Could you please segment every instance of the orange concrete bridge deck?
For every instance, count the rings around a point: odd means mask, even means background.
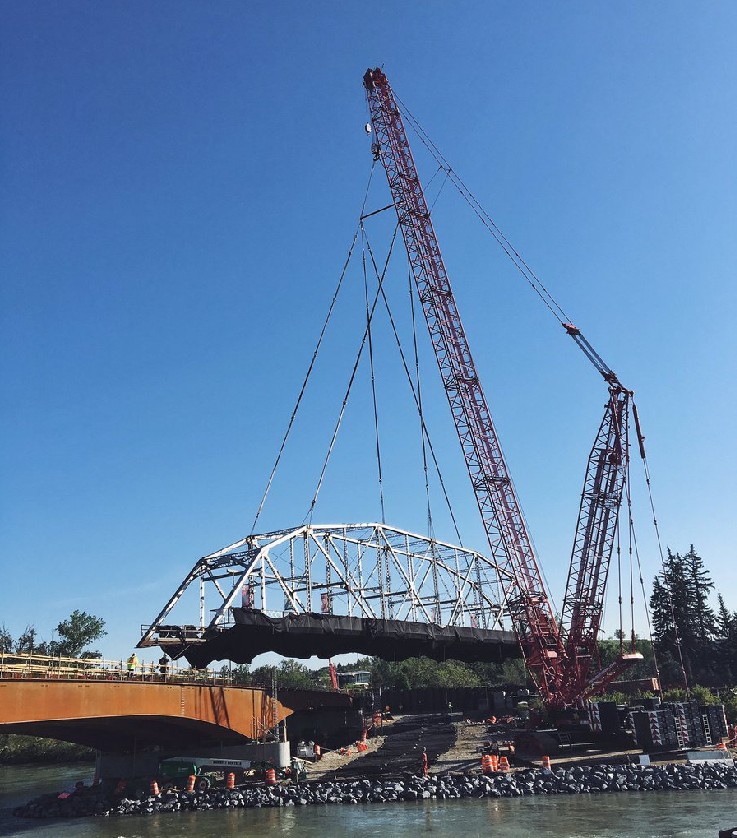
[[[211,672],[202,673],[169,667],[163,672],[151,667],[137,667],[129,673],[117,662],[2,655],[0,659],[0,732],[49,737],[86,745],[105,751],[128,752],[155,745],[165,748],[181,746],[232,745],[257,740],[294,712],[262,689],[232,685],[228,679]]]

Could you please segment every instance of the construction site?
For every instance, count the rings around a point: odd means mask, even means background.
[[[632,498],[634,466],[641,470],[655,544],[663,557],[641,420],[630,384],[623,383],[515,248],[393,90],[382,68],[364,73],[371,180],[384,171],[390,200],[367,190],[344,267],[249,533],[198,559],[151,622],[142,627],[138,648],[164,652],[162,668],[5,656],[0,663],[1,731],[51,736],[97,749],[95,786],[33,801],[16,813],[28,817],[154,813],[195,809],[419,800],[737,787],[734,734],[721,704],[701,704],[691,696],[682,658],[684,701],[662,701],[658,665],[636,684],[627,675],[642,660],[636,616],[646,606],[643,577]],[[556,607],[509,469],[453,291],[407,132],[412,131],[446,184],[455,189],[586,363],[596,371],[604,414],[586,446],[585,466],[562,604]],[[359,259],[365,309],[356,355],[304,522],[266,533],[258,528],[350,264]],[[427,506],[427,531],[421,534],[387,523],[374,356],[379,317],[385,314],[416,413]],[[312,520],[357,374],[368,366],[371,387],[367,414],[372,418],[380,519],[319,525]],[[382,691],[365,671],[339,677],[331,657],[356,653],[395,662],[414,657],[495,664],[521,659],[528,675],[528,687]],[[479,550],[465,546],[443,475],[445,451],[432,442],[415,327],[422,316],[486,542]],[[277,682],[247,689],[212,664],[247,665],[262,653],[330,660],[330,690],[286,690]],[[389,266],[403,243],[409,282],[412,333],[402,338],[391,295]],[[614,659],[602,664],[600,650],[607,597],[615,601],[606,627],[619,641]],[[455,535],[437,537],[431,493],[439,495]],[[634,686],[648,696],[623,705],[605,695]],[[371,225],[379,218],[390,226],[388,240],[379,245]]]

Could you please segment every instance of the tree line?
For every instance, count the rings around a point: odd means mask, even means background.
[[[14,638],[4,624],[0,628],[0,652],[7,654],[33,654],[45,656],[79,658],[101,658],[101,653],[88,647],[106,635],[104,619],[75,609],[67,619],[60,621],[54,631],[56,638],[49,641],[40,640],[36,627],[30,623],[18,637]]]
[[[696,683],[715,688],[733,687],[737,682],[737,613],[728,609],[721,593],[716,594],[718,606],[715,610],[709,603],[715,587],[703,560],[692,545],[685,555],[668,551],[661,573],[655,577],[650,604],[652,619],[652,633],[661,680],[665,687],[682,687]]]

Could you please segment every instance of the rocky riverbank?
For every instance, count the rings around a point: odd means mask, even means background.
[[[340,780],[270,786],[243,786],[233,790],[213,789],[204,793],[169,792],[156,796],[141,794],[137,798],[115,797],[101,787],[91,787],[67,796],[44,795],[15,810],[17,816],[31,818],[64,818],[86,816],[110,816],[143,815],[171,811],[195,811],[232,808],[257,808],[339,804],[344,805],[441,799],[518,797],[528,795],[590,794],[641,791],[737,788],[737,767],[732,759],[718,762],[699,764],[678,763],[648,766],[626,765],[578,766],[550,771],[528,769],[490,775],[451,774],[422,777],[407,775],[401,778]]]

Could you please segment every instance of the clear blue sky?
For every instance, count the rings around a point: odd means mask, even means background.
[[[107,656],[125,656],[195,559],[247,533],[353,232],[370,165],[362,73],[382,63],[395,89],[531,265],[637,397],[647,437],[659,521],[665,544],[683,553],[693,541],[731,607],[736,609],[735,562],[737,169],[737,7],[734,3],[280,2],[29,2],[4,3],[0,15],[2,431],[0,450],[2,483],[0,619],[14,635],[33,622],[43,637],[76,607],[105,617],[110,633],[99,647]],[[606,395],[603,383],[447,186],[436,207],[436,226],[471,344],[547,577],[558,600],[562,592],[584,466]],[[360,328],[360,275],[357,267],[295,437],[260,524],[262,531],[298,524],[304,516],[348,375]],[[388,522],[422,532],[424,520],[416,434],[386,330],[377,345]],[[314,519],[326,523],[379,518],[365,369]],[[467,542],[480,546],[477,516],[434,369],[426,364],[427,404]],[[637,514],[648,586],[659,565],[642,506]],[[368,206],[381,207],[389,197],[379,171]],[[391,293],[402,293],[407,271],[396,258]],[[426,182],[434,174],[415,140],[418,164]],[[437,537],[453,536],[438,511]],[[378,222],[376,247],[387,247]]]

